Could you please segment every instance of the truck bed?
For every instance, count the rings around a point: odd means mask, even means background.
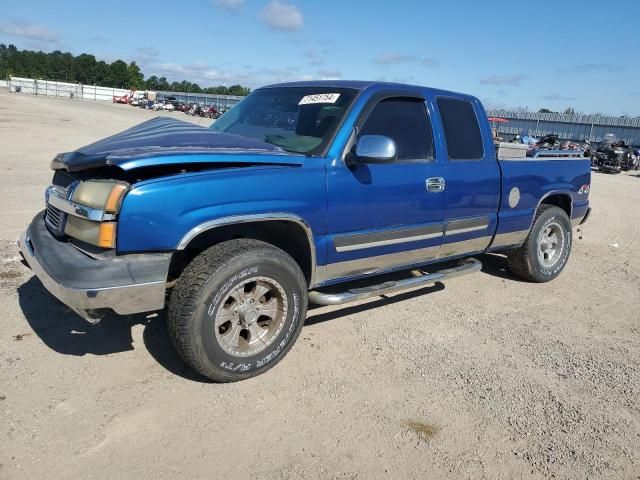
[[[529,157],[525,158],[503,159],[498,161],[502,176],[501,195],[498,213],[498,223],[495,239],[491,246],[492,250],[498,249],[521,243],[526,236],[532,224],[536,210],[541,202],[552,194],[566,199],[572,223],[577,224],[586,215],[588,207],[588,195],[590,180],[590,159],[582,157],[575,158],[543,157]]]

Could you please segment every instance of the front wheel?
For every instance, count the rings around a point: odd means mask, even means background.
[[[570,255],[572,243],[572,234],[571,223],[566,212],[558,207],[549,205],[541,205],[536,215],[533,225],[525,242],[522,246],[510,252],[507,259],[510,270],[516,275],[526,280],[539,283],[547,282],[557,277],[564,268]]]
[[[168,325],[173,344],[182,358],[199,373],[214,381],[229,382],[246,379],[264,372],[280,361],[290,349],[300,333],[305,319],[307,306],[307,286],[305,278],[298,264],[283,251],[267,243],[255,240],[239,239],[221,243],[210,248],[195,258],[181,275],[171,297],[168,314]]]

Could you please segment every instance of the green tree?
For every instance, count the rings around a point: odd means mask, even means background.
[[[135,61],[133,61],[127,67],[129,88],[133,89],[138,90],[144,87],[144,77]]]
[[[248,95],[249,91],[250,90],[240,85],[236,84],[229,87],[229,94],[232,95],[240,96],[244,96]]]
[[[157,76],[153,75],[146,80],[145,84],[145,88],[148,90],[159,90],[159,80]]]
[[[64,53],[58,50],[57,50],[49,54],[49,68],[45,75],[48,79],[69,82],[75,82],[74,57],[71,53],[67,52]],[[20,74],[24,76],[26,72]],[[17,72],[16,75],[20,75]]]
[[[151,90],[168,91],[183,91],[197,93],[201,92],[219,94],[247,95],[251,90],[240,85],[203,87],[187,80],[175,81],[170,84],[165,77],[158,77],[154,74],[145,82],[143,73],[135,62],[127,63],[119,59],[109,64],[103,61],[97,61],[94,55],[83,53],[77,56],[70,53],[57,50],[48,53],[43,51],[21,50],[17,49],[15,45],[0,44],[0,78],[4,79],[10,76],[18,76],[67,82],[99,85],[108,87],[127,88],[146,88]]]
[[[84,53],[74,58],[73,66],[73,70],[75,73],[75,81],[84,84],[95,84],[96,62],[97,64],[95,56]]]
[[[106,62],[102,61],[98,61],[95,66],[94,71],[94,84],[101,86],[110,86],[110,77],[109,66]]]
[[[128,66],[124,61],[120,60],[116,60],[109,65],[109,85],[106,86],[121,88],[129,88],[129,77]]]
[[[170,88],[167,80],[166,77],[163,76],[158,79],[158,90],[163,91],[168,91],[169,89]]]

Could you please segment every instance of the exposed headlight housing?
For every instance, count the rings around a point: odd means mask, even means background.
[[[81,182],[75,189],[70,200],[78,204],[101,210],[105,212],[114,214],[118,212],[123,197],[129,186],[127,183],[118,181],[108,180],[92,180]]]
[[[119,211],[123,198],[129,187],[128,183],[112,180],[90,180],[81,182],[74,190],[71,199],[73,203],[96,210],[108,216],[108,220],[112,220]],[[66,235],[84,242],[103,248],[116,248],[116,221],[97,221],[79,216],[68,215],[64,230]]]

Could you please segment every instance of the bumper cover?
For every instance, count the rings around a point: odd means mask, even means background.
[[[584,214],[571,219],[571,223],[573,228],[575,228],[586,223],[590,216],[592,211],[591,207],[588,207]]]
[[[591,214],[592,209],[589,206],[585,215],[580,222],[579,225],[582,225],[587,222]]]
[[[84,318],[92,322],[99,319],[98,310],[111,309],[119,314],[130,314],[163,309],[165,301],[166,281],[171,257],[171,253],[131,254],[98,259],[89,256],[68,242],[59,240],[52,236],[45,225],[42,211],[33,220],[20,237],[19,248],[25,260],[46,289],[59,300],[71,308]]]

